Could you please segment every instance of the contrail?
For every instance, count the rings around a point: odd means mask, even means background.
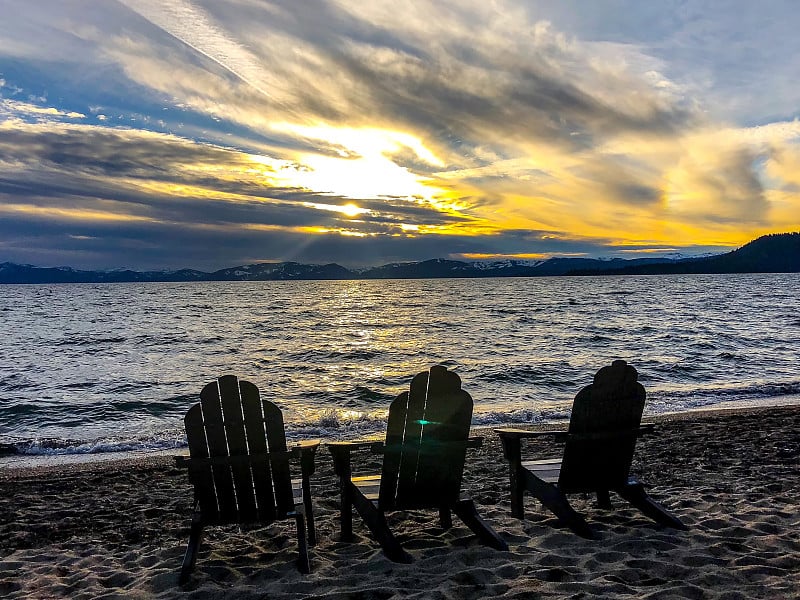
[[[258,82],[263,77],[263,72],[256,57],[213,24],[205,11],[193,5],[187,0],[119,0],[125,5],[153,24],[219,65],[256,90],[267,97],[272,97]]]

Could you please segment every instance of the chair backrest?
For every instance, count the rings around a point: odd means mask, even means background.
[[[286,444],[283,419],[280,409],[271,402],[260,399],[257,386],[228,374],[206,385],[200,395],[201,401],[190,408],[184,420],[191,458],[189,472],[204,521],[210,524],[264,522],[270,522],[293,510],[293,501],[290,476],[286,453]],[[280,453],[277,460],[270,460],[269,453]]]
[[[625,483],[628,478],[646,396],[645,388],[637,382],[638,372],[622,360],[615,360],[611,366],[602,367],[595,376],[593,383],[580,391],[574,400],[558,485],[566,492],[585,492],[611,489]]]
[[[447,506],[458,499],[474,402],[469,394],[461,389],[460,377],[442,366],[436,366],[413,377],[409,392],[403,392],[390,404],[378,506],[383,510]]]

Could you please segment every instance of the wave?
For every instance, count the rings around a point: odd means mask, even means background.
[[[568,420],[570,416],[570,407],[559,407],[536,409],[517,409],[506,412],[500,411],[491,411],[474,415],[473,420],[473,425],[480,426],[487,426],[513,424],[539,424],[564,422]]]
[[[378,358],[385,354],[384,350],[370,349],[327,350],[321,349],[310,349],[297,352],[287,353],[287,359],[302,362],[313,362],[322,361],[326,362],[331,361],[337,362],[371,360]]]
[[[117,438],[92,440],[87,441],[61,438],[38,438],[34,439],[0,443],[0,454],[12,454],[34,456],[46,456],[100,454],[126,452],[158,451],[182,448],[187,446],[186,439],[121,439]]]
[[[54,346],[81,346],[105,344],[119,344],[127,341],[127,338],[120,336],[114,336],[108,337],[96,336],[98,337],[90,336],[85,337],[79,336],[71,336],[54,342]]]
[[[120,435],[89,440],[53,437],[25,439],[14,437],[9,428],[0,428],[0,455],[11,454],[32,456],[85,455],[128,452],[147,452],[184,449],[187,445],[183,430],[173,427],[152,435],[126,438]],[[742,406],[756,406],[768,404],[762,401],[800,396],[800,381],[770,382],[730,387],[683,390],[654,391],[649,393],[645,410],[646,415],[681,412],[733,403]],[[331,408],[316,412],[299,421],[286,423],[286,435],[289,440],[320,438],[327,441],[349,439],[382,437],[386,429],[387,407],[368,411]],[[471,424],[477,427],[564,423],[569,420],[572,401],[553,405],[521,407],[515,406],[493,410],[476,410]]]
[[[746,384],[739,386],[713,387],[687,390],[655,391],[648,394],[648,400],[662,402],[679,402],[684,400],[714,398],[718,401],[727,401],[733,399],[747,399],[752,400],[765,399],[800,394],[800,381],[791,381],[787,382],[764,382],[752,384]]]
[[[37,384],[23,374],[19,373],[14,373],[0,379],[0,391],[20,391],[31,388],[35,388]]]
[[[470,375],[471,380],[504,383],[522,383],[535,384],[558,390],[567,390],[575,388],[576,382],[569,374],[579,375],[578,371],[565,362],[541,365],[499,365],[495,367],[484,367],[479,372]]]
[[[653,391],[648,393],[645,413],[651,414],[680,413],[700,409],[713,409],[718,406],[725,405],[731,407],[749,407],[768,406],[772,404],[781,404],[787,401],[794,403],[800,395],[800,380],[789,382],[766,382],[755,384],[746,384],[738,386],[697,388],[684,390]]]

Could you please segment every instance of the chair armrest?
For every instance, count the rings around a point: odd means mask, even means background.
[[[467,448],[481,448],[483,445],[483,437],[479,436],[475,436],[467,438],[466,445]]]
[[[552,436],[564,439],[569,435],[567,431],[560,430],[542,431],[533,431],[514,428],[498,428],[493,430],[501,437],[516,438],[521,439],[539,437]],[[654,433],[656,426],[654,423],[643,423],[638,428],[638,434],[641,435]]]
[[[539,437],[554,437],[559,440],[567,438],[569,432],[561,430],[542,431],[540,430],[534,431],[515,428],[499,428],[493,430],[503,439],[511,439],[518,440]]]
[[[312,440],[302,440],[295,442],[292,446],[292,448],[296,448],[302,452],[312,449],[315,451],[321,444],[321,440],[317,439]]]
[[[332,457],[334,465],[334,473],[341,478],[349,478],[351,474],[351,451],[368,449],[373,453],[381,453],[384,447],[384,442],[380,441],[372,441],[363,440],[359,441],[345,441],[329,442],[326,445]]]
[[[321,443],[321,440],[303,440],[295,443],[291,449],[293,456],[299,456],[301,468],[301,473],[304,480],[307,480],[315,472],[315,455]]]
[[[359,450],[368,449],[375,453],[379,453],[384,445],[384,441],[368,440],[355,440],[351,441],[341,441],[327,442],[326,445],[333,454],[334,449],[346,448],[349,450]]]
[[[504,456],[514,468],[518,468],[521,463],[521,440],[526,439],[544,437],[549,437],[554,438],[558,441],[566,440],[569,434],[565,431],[533,431],[514,428],[499,428],[494,430],[500,437],[502,444]]]

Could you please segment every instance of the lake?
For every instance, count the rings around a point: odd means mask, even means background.
[[[182,419],[205,383],[223,374],[236,374],[257,384],[263,395],[282,407],[291,437],[350,438],[382,431],[389,401],[406,388],[413,375],[439,362],[456,371],[475,401],[475,425],[567,420],[572,399],[599,368],[620,357],[633,365],[648,392],[647,415],[729,404],[761,405],[795,400],[800,392],[800,279],[797,274],[706,275],[406,280],[0,285],[0,441],[29,454],[86,453],[172,448],[185,444]]]

